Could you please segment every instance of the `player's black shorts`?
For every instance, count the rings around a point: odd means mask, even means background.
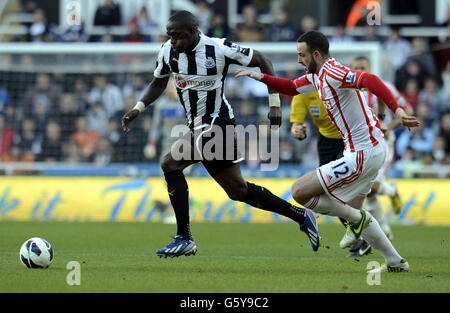
[[[345,146],[342,139],[333,139],[327,138],[320,134],[319,135],[318,146],[319,162],[321,166],[330,162],[338,159],[342,157]]]
[[[199,129],[192,130],[191,142],[195,152],[194,157],[200,160],[210,175],[214,177],[218,173],[244,160],[243,155],[238,149],[237,138],[234,127],[236,126],[234,118],[232,119],[225,117],[217,117],[212,124],[204,126]]]

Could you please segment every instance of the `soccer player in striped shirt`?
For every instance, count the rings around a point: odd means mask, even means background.
[[[379,250],[387,262],[380,270],[395,271],[409,271],[409,263],[400,256],[371,214],[362,209],[363,204],[386,157],[386,148],[379,122],[371,110],[361,89],[366,88],[377,96],[390,108],[406,127],[416,127],[420,124],[414,116],[408,116],[398,104],[385,84],[375,75],[365,72],[353,71],[342,65],[329,55],[329,42],[325,35],[317,31],[310,31],[300,36],[297,43],[298,62],[306,67],[307,74],[295,80],[280,78],[264,73],[259,73],[244,69],[237,69],[236,77],[248,76],[254,79],[261,81],[279,92],[291,95],[306,94],[317,90],[331,120],[342,135],[345,145],[344,157],[320,167],[316,170],[308,173],[296,181],[292,188],[293,198],[299,203],[319,213],[343,218],[348,221],[347,231],[340,243],[341,248],[351,247],[362,235],[372,247]]]
[[[189,216],[189,200],[188,187],[183,170],[190,165],[201,162],[208,172],[233,200],[245,202],[251,206],[283,215],[299,223],[301,230],[307,234],[314,251],[318,250],[320,239],[317,224],[313,213],[308,209],[297,207],[274,195],[267,189],[245,181],[241,174],[239,163],[243,158],[239,158],[233,131],[230,137],[228,130],[235,125],[233,111],[224,94],[224,84],[230,63],[253,67],[259,67],[261,71],[274,75],[272,63],[256,50],[234,44],[227,39],[211,38],[204,35],[198,29],[196,18],[189,11],[178,11],[171,16],[166,27],[170,39],[162,47],[158,55],[154,77],[141,99],[134,108],[125,114],[122,119],[122,126],[125,133],[130,131],[130,124],[142,111],[162,94],[166,88],[170,74],[174,78],[180,102],[186,112],[187,123],[190,130],[186,135],[175,142],[171,151],[164,156],[161,165],[167,185],[170,200],[174,209],[177,222],[177,234],[170,244],[155,253],[161,257],[177,257],[181,255],[191,255],[196,253],[197,247],[190,231]],[[271,125],[281,125],[281,112],[278,95],[269,87],[269,117]],[[205,155],[205,147],[212,142],[217,143],[216,151],[221,150],[223,155]],[[181,146],[183,150],[182,158],[176,153]]]
[[[317,147],[319,162],[319,167],[337,159],[343,157],[344,145],[341,134],[336,127],[331,121],[321,99],[316,91],[307,94],[299,94],[293,97],[291,104],[291,108],[290,121],[292,122],[291,133],[293,137],[299,140],[304,140],[307,136],[307,127],[305,123],[305,119],[308,112],[319,133],[319,138],[317,143]],[[356,243],[349,248],[350,253],[347,257],[358,257],[371,253],[371,246],[361,238]],[[347,225],[347,221],[341,218],[338,218],[345,227]]]

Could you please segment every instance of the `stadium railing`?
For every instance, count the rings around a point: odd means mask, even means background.
[[[72,43],[68,44],[62,43],[0,43],[0,56],[5,54],[16,55],[30,55],[41,56],[45,55],[49,56],[56,57],[56,61],[65,61],[61,56],[73,55],[77,55],[89,58],[90,57],[100,55],[115,55],[132,54],[144,56],[147,61],[148,67],[142,68],[141,71],[153,71],[155,58],[161,46],[161,43],[132,44],[114,43]],[[331,45],[331,54],[344,63],[348,62],[357,55],[366,55],[371,60],[373,73],[379,75],[383,75],[381,68],[381,61],[382,57],[380,44],[375,42],[358,42],[350,45],[344,44]],[[292,69],[292,64],[297,64],[296,47],[296,42],[270,43],[272,42],[256,43],[249,42],[241,44],[244,46],[249,46],[267,55],[272,61],[277,70],[287,70]],[[46,69],[42,68],[43,71],[52,71],[56,66],[60,70],[74,71],[73,66],[77,66],[80,64],[55,64],[53,58],[52,62],[45,64]],[[107,64],[110,72],[115,72],[126,71],[127,67],[121,67],[120,64]],[[94,64],[90,71],[94,72],[100,68]]]

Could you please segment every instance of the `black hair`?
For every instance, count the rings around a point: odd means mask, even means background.
[[[370,65],[370,60],[365,56],[359,56],[355,58],[354,61],[367,61]]]
[[[179,10],[181,11],[177,11],[170,16],[169,21],[171,22],[175,22],[180,23],[180,24],[189,28],[196,27],[194,28],[198,27],[198,23],[197,19],[191,12],[184,10]]]
[[[307,32],[303,34],[298,38],[297,42],[305,42],[309,48],[312,54],[316,49],[320,52],[323,57],[329,56],[329,42],[326,36],[322,33],[318,31],[313,30]]]

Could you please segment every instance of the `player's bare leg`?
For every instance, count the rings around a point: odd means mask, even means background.
[[[355,208],[332,198],[325,192],[319,180],[315,171],[308,173],[296,181],[292,188],[292,195],[295,200],[306,207],[311,209],[318,213],[341,217],[349,221],[349,226],[356,230],[355,239],[362,235],[369,243],[373,247],[381,252],[388,265],[392,265],[399,264],[402,259],[393,246],[380,227],[377,221],[368,213],[363,210],[360,210],[364,201],[363,197],[357,198],[350,202],[359,208]],[[357,240],[355,240],[341,247],[346,248]]]
[[[346,220],[350,223],[357,223],[361,218],[361,214],[359,210],[344,204],[338,205],[339,202],[330,198],[325,192],[317,176],[316,171],[311,171],[303,176],[295,182],[292,187],[292,196],[297,202],[314,211],[321,214],[340,217]]]

